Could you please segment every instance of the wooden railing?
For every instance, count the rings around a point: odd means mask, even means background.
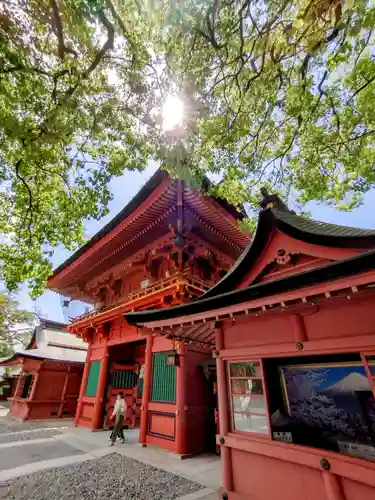
[[[180,272],[168,277],[153,283],[146,287],[131,292],[126,295],[120,297],[117,301],[105,306],[97,308],[89,312],[73,318],[73,323],[92,317],[115,308],[121,305],[125,305],[127,303],[136,301],[146,296],[168,288],[176,284],[185,286],[202,294],[211,288],[215,284],[213,283],[194,276],[187,272]]]

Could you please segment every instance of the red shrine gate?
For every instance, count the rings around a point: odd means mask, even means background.
[[[216,441],[221,447],[222,479],[221,498],[232,500],[296,500],[373,500],[375,496],[375,352],[374,306],[375,298],[375,231],[344,227],[305,219],[294,214],[275,196],[266,196],[262,204],[255,238],[230,272],[200,300],[173,308],[126,314],[126,320],[143,331],[172,337],[176,334],[186,342],[198,342],[204,329],[215,344],[220,413],[220,431]]]
[[[111,418],[115,403],[118,393],[122,392],[127,405],[127,412],[124,421],[124,426],[130,428],[134,428],[136,424],[136,409],[138,386],[138,365],[123,365],[115,363],[110,368],[109,378],[110,378],[107,390],[107,399],[105,413],[104,427],[109,428],[113,426],[113,421]]]
[[[72,298],[93,303],[96,310],[74,320],[68,329],[71,333],[88,341],[89,348],[76,415],[76,423],[95,429],[110,425],[109,419],[116,394],[121,390],[125,392],[129,409],[125,424],[129,426],[140,424],[140,442],[163,447],[182,455],[199,453],[207,449],[207,434],[215,434],[213,391],[204,375],[201,365],[211,357],[213,351],[203,328],[197,346],[149,334],[144,335],[124,320],[124,312],[173,306],[190,301],[206,292],[227,272],[245,248],[250,236],[241,232],[238,222],[243,215],[227,203],[203,194],[210,182],[204,181],[201,192],[191,190],[182,180],[171,180],[167,173],[159,170],[124,209],[96,235],[55,271],[49,280],[49,288]],[[167,363],[169,355],[178,353],[179,365]]]

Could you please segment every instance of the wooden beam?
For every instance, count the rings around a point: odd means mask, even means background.
[[[233,265],[236,259],[224,253],[214,246],[204,240],[194,233],[190,232],[187,237],[187,242],[202,248],[210,250],[216,257],[218,261],[222,261],[230,267]]]
[[[275,304],[275,300],[277,303],[300,300],[302,296],[308,302],[307,297],[322,296],[323,300],[327,300],[325,297],[325,292],[342,291],[350,289],[353,285],[357,287],[366,284],[375,284],[375,271],[370,271],[360,275],[352,276],[343,278],[330,282],[310,286],[306,288],[284,292],[277,296],[272,296],[240,303],[218,309],[209,309],[203,312],[185,316],[163,320],[148,322],[146,326],[150,328],[157,327],[177,325],[216,318],[233,314],[245,313],[246,310],[251,311],[251,310],[263,308],[267,311],[267,306],[271,306]],[[361,292],[356,292],[353,297],[363,296]],[[333,298],[328,300],[334,300]]]

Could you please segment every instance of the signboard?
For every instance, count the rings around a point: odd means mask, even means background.
[[[375,449],[373,446],[356,443],[338,441],[338,444],[340,452],[350,455],[354,457],[362,458],[371,460],[375,460]]]
[[[273,432],[273,438],[276,440],[281,441],[288,442],[292,443],[292,433],[290,432]]]

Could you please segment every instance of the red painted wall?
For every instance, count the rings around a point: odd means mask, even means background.
[[[226,349],[233,348],[243,348],[249,346],[254,346],[272,344],[275,342],[275,331],[277,331],[277,338],[278,342],[291,342],[293,339],[293,335],[290,318],[285,314],[270,315],[263,316],[253,317],[249,320],[244,316],[237,318],[234,323],[230,322],[225,331],[224,344]]]
[[[23,400],[17,400],[19,399],[12,398],[11,403],[11,413],[12,417],[18,420],[26,420],[28,416],[29,408],[29,406],[27,402]]]
[[[229,499],[238,500],[293,500],[297,499],[312,500],[369,500],[375,498],[375,463],[346,455],[300,445],[283,443],[271,440],[271,438],[249,433],[241,433],[232,429],[225,438],[225,446],[229,451],[223,458],[223,468],[232,480],[232,486],[228,489]],[[262,316],[244,316],[236,318],[235,322],[228,320],[223,324],[224,334],[224,349],[220,351],[220,357],[226,360],[247,361],[288,356],[295,356],[375,351],[375,332],[373,306],[375,302],[375,293],[371,292],[362,296],[351,293],[351,299],[324,299],[318,306],[301,304],[292,309],[276,313],[268,312]],[[296,328],[292,315],[297,313],[301,315],[305,333],[301,351],[297,348]],[[323,457],[330,462],[330,472],[325,471],[320,464]]]
[[[154,402],[150,401],[149,403],[148,418],[148,426],[147,424],[148,433],[146,439],[146,443],[152,445],[157,446],[176,452],[176,427],[177,423],[176,408],[176,404]]]
[[[187,381],[187,414],[186,418],[187,430],[187,449],[186,453],[197,454],[207,451],[207,435],[210,431],[214,434],[216,432],[208,427],[209,417],[209,412],[214,410],[209,406],[209,402],[212,396],[210,393],[211,388],[205,377],[202,369],[200,365],[212,357],[212,352],[208,350],[204,349],[207,352],[199,352],[198,346],[186,346]]]
[[[31,419],[42,419],[73,418],[76,410],[83,369],[83,365],[74,363],[59,363],[48,361],[36,360],[25,358],[23,364],[23,369],[22,373],[38,373],[35,389],[28,399],[22,399],[16,394],[12,399],[11,412],[14,417],[20,420]],[[66,383],[66,391],[64,395],[65,381]]]
[[[95,407],[95,398],[93,397],[84,397],[83,400],[82,410],[80,415],[79,418],[79,425],[91,428],[92,426],[92,421],[94,413]]]
[[[373,309],[374,299],[373,295],[359,298],[352,294],[350,299],[343,298],[342,300],[326,300],[324,304],[300,306],[295,311],[302,316],[308,341],[336,338],[350,337],[374,333]],[[274,313],[271,311],[263,315],[247,317],[243,316],[236,318],[235,322],[228,322],[225,331],[225,349],[231,349],[270,345],[291,342],[295,341],[293,330],[292,313],[278,311]]]
[[[231,456],[232,460],[233,480],[233,488],[236,493],[245,499],[247,497],[271,500],[278,498],[285,500],[294,500],[298,499],[311,500],[326,499],[325,494],[323,480],[319,471],[314,470],[291,463],[270,457],[266,457],[255,453],[251,454],[240,450],[232,449]],[[251,481],[249,475],[251,470]],[[248,468],[251,463],[251,469]]]
[[[149,402],[148,428],[150,433],[146,439],[147,443],[165,448],[177,452],[176,432],[179,419],[183,419],[186,436],[184,454],[198,454],[206,451],[207,441],[207,423],[209,411],[209,386],[200,367],[201,364],[212,356],[211,352],[205,349],[196,346],[192,347],[187,346],[185,355],[186,371],[186,406],[181,414],[177,409],[177,404]],[[171,342],[163,337],[155,337],[153,352],[163,352],[171,349]],[[181,375],[177,367],[177,378]]]
[[[147,444],[158,446],[176,452],[176,427],[177,423],[176,408],[176,404],[172,403],[163,403],[150,401],[148,411],[148,427],[147,425],[148,433],[146,439]],[[153,341],[153,353],[171,351],[174,347],[171,341],[163,337],[156,336]]]
[[[122,316],[111,323],[111,329],[109,333],[109,338],[108,343],[110,355],[109,369],[110,371],[111,362],[123,360],[125,358],[130,361],[134,357],[139,358],[140,352],[134,353],[133,343],[141,341],[143,337],[138,334],[137,329],[125,323]],[[95,397],[90,397],[84,396],[81,411],[78,417],[78,424],[90,428],[92,427],[95,410]],[[105,340],[103,336],[96,332],[91,342],[91,358],[86,360],[86,364],[92,361],[101,361],[103,357],[105,346]],[[108,385],[106,385],[105,392],[105,404],[107,405],[106,398],[107,400]],[[110,401],[110,407],[112,401]],[[103,422],[104,425],[104,417]]]
[[[181,416],[176,414],[177,408],[176,404],[154,402],[150,401],[148,411],[148,434],[145,442],[176,452],[176,427],[179,418],[185,418],[186,424],[187,444],[186,453],[199,453],[205,450],[206,434],[206,423],[209,410],[208,403],[208,386],[202,370],[199,365],[212,356],[207,349],[196,347],[187,350],[186,357],[186,364],[187,406],[186,415]],[[145,344],[141,345],[140,342],[143,338],[134,327],[129,327],[120,317],[113,325],[109,334],[109,371],[112,363],[122,361],[143,363],[145,354]],[[95,410],[94,402],[96,397],[84,397],[78,425],[92,427]],[[90,361],[101,360],[104,352],[104,339],[96,334],[92,345]],[[153,352],[163,352],[170,351],[175,347],[171,341],[161,336],[155,336],[153,343]],[[109,403],[104,403],[110,406],[113,401],[111,389],[107,386],[105,393],[105,402],[109,397]],[[137,403],[136,423],[139,424],[141,399]]]

